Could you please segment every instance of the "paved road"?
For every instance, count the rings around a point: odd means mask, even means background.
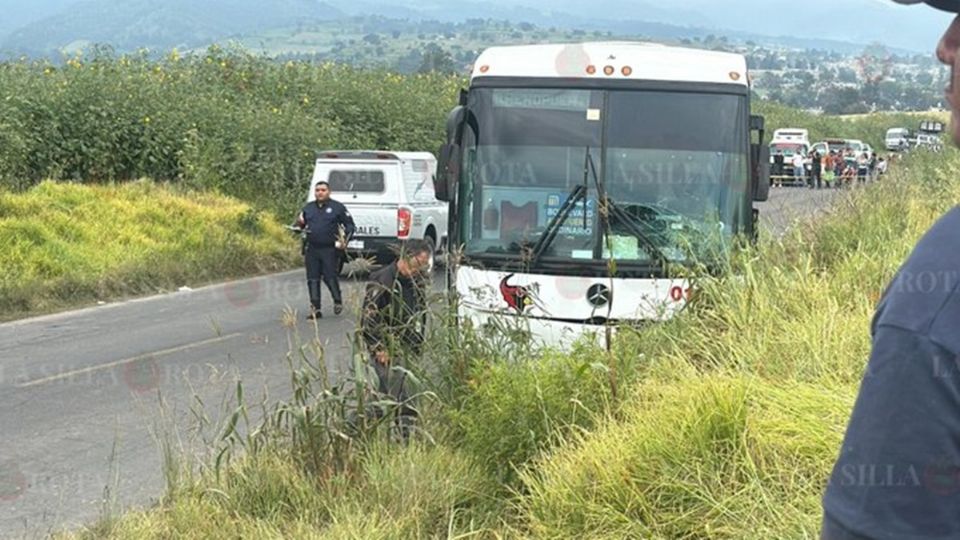
[[[258,397],[254,389],[266,389],[272,399],[289,397],[289,370],[286,363],[290,335],[297,333],[305,340],[316,339],[326,345],[328,367],[335,372],[349,356],[346,337],[353,327],[351,316],[328,317],[314,325],[301,317],[284,325],[285,310],[305,307],[305,287],[301,270],[281,274],[0,325],[0,538],[42,537],[52,529],[86,524],[97,517],[107,485],[122,506],[148,504],[163,493],[160,453],[151,432],[159,415],[158,394],[164,396],[181,431],[188,425],[191,397],[198,394],[214,413],[231,396],[236,376],[243,379],[248,396]],[[770,201],[761,204],[761,221],[775,232],[782,232],[797,218],[821,209],[835,193],[797,188],[772,189]],[[348,307],[358,304],[362,283],[346,281],[345,296]]]
[[[289,371],[286,361],[291,336],[299,334],[305,342],[315,339],[326,345],[328,367],[334,371],[349,354],[346,336],[354,328],[351,316],[328,317],[315,324],[302,318],[306,293],[301,270],[265,277],[0,325],[0,534],[2,538],[43,536],[51,528],[77,525],[97,517],[104,489],[119,472],[115,493],[120,503],[148,503],[163,492],[159,448],[151,434],[159,409],[159,394],[173,407],[172,415],[182,426],[188,423],[189,406],[195,391],[215,413],[232,394],[235,378],[241,377],[253,401],[264,387],[272,398],[289,396]],[[346,305],[358,304],[362,283],[347,281],[344,288]],[[284,324],[284,313],[293,306],[302,312],[294,324]]]
[[[762,203],[755,203],[760,212],[762,227],[775,236],[780,236],[799,220],[807,222],[829,209],[834,201],[847,195],[851,192],[847,190],[825,189],[812,189],[796,186],[771,188],[769,199]]]

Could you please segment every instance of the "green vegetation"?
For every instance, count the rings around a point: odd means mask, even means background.
[[[881,44],[875,43],[865,48],[858,56],[846,56],[835,52],[820,50],[765,50],[761,48],[751,50],[748,56],[748,66],[754,76],[756,91],[766,99],[796,107],[816,109],[832,114],[851,114],[890,110],[925,110],[945,105],[941,90],[946,84],[950,73],[931,53],[899,56],[891,53]]]
[[[810,383],[775,383],[758,377],[708,374],[685,381],[650,380],[641,385],[619,416],[597,431],[570,441],[524,477],[531,491],[521,502],[529,535],[539,538],[795,538],[813,535],[819,525],[819,506],[825,472],[830,469],[853,400],[848,391],[826,390]]]
[[[515,485],[517,478],[515,467],[526,464],[563,434],[593,427],[597,413],[608,409],[613,400],[605,366],[595,364],[595,351],[588,350],[569,356],[550,356],[531,362],[482,364],[475,369],[472,389],[461,407],[453,415],[463,441],[458,447],[466,449],[496,478],[506,486]]]
[[[103,521],[77,536],[116,538],[290,536],[324,538],[809,538],[818,534],[821,498],[869,351],[868,325],[881,291],[922,232],[960,196],[960,155],[952,151],[944,155],[916,154],[899,163],[882,182],[841,194],[833,210],[811,228],[797,228],[781,239],[765,238],[757,250],[736,261],[737,276],[700,280],[694,301],[683,315],[665,323],[621,332],[611,354],[585,345],[566,355],[547,353],[539,359],[520,342],[489,345],[467,329],[454,333],[435,327],[423,364],[408,366],[430,392],[420,399],[422,433],[406,446],[393,441],[386,422],[356,424],[370,390],[361,355],[356,355],[350,379],[331,386],[324,368],[322,349],[295,348],[294,402],[279,405],[262,425],[236,429],[237,409],[226,435],[212,441],[211,454],[231,456],[196,472],[183,472],[159,507]]]
[[[188,284],[198,284],[237,276],[289,268],[297,259],[296,245],[270,214],[259,212],[238,201],[219,196],[173,189],[144,180],[118,185],[89,186],[45,182],[23,193],[0,192],[0,320],[106,299],[169,290]]]
[[[387,539],[443,536],[447,531],[470,530],[470,524],[459,525],[461,508],[482,505],[488,487],[478,469],[466,456],[450,448],[413,445],[405,448],[390,446],[371,447],[349,481],[343,478],[322,485],[277,456],[266,456],[244,459],[223,472],[224,479],[181,491],[160,510],[130,514],[118,521],[105,523],[78,535],[82,538],[188,538],[221,539],[252,538],[300,538]]]
[[[522,530],[541,538],[598,537],[707,538],[800,538],[816,536],[820,518],[819,500],[835,457],[869,349],[868,324],[881,291],[922,232],[960,196],[960,184],[955,180],[960,158],[953,152],[948,159],[922,155],[905,161],[893,176],[836,204],[834,212],[809,231],[798,229],[782,242],[765,244],[756,258],[743,263],[742,278],[705,283],[694,311],[638,335],[636,346],[650,361],[649,371],[628,403],[599,429],[575,438],[546,455],[524,477],[530,493],[521,498]]]
[[[235,196],[284,218],[298,209],[311,174],[315,151],[332,148],[364,148],[436,151],[442,141],[444,120],[466,82],[462,77],[436,74],[398,75],[386,71],[357,69],[339,64],[280,63],[238,52],[212,48],[202,55],[181,57],[176,51],[155,62],[141,56],[116,57],[100,52],[58,67],[42,62],[0,63],[0,185],[19,190],[46,179],[82,182],[120,181],[146,177]],[[916,117],[896,115],[871,116],[844,123],[755,100],[756,111],[767,115],[768,133],[779,126],[810,127],[812,137],[844,135],[867,140],[878,149],[887,126],[916,124]]]
[[[462,82],[460,78],[438,75],[400,76],[382,71],[365,71],[334,64],[282,63],[213,47],[201,56],[181,57],[176,51],[155,62],[141,55],[115,57],[105,51],[72,60],[62,67],[27,61],[0,64],[0,235],[2,279],[0,283],[0,319],[100,300],[286,268],[297,261],[295,243],[281,239],[277,223],[289,222],[302,205],[317,150],[335,148],[436,150],[442,142],[444,121]],[[172,190],[140,184],[124,188],[112,184],[141,178],[170,183]],[[40,184],[47,181],[70,181],[69,185]],[[106,186],[86,191],[77,184]]]
[[[57,67],[41,62],[0,63],[0,185],[20,189],[46,179],[96,182],[146,177],[236,196],[285,219],[299,209],[308,184],[316,151],[331,148],[362,148],[435,151],[441,145],[445,116],[455,101],[460,78],[436,75],[402,77],[379,71],[365,71],[334,64],[280,63],[214,48],[200,56],[180,57],[175,51],[159,62],[140,56],[115,57],[104,52]]]

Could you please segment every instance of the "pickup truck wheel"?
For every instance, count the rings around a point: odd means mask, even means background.
[[[436,241],[432,236],[428,235],[424,237],[424,241],[429,245],[430,251],[430,272],[432,273],[436,267]]]

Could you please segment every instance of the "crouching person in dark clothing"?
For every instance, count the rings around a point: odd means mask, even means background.
[[[416,418],[416,411],[410,404],[411,389],[405,370],[422,352],[426,314],[424,273],[429,271],[431,262],[431,250],[429,244],[421,240],[411,240],[402,245],[400,254],[395,262],[373,273],[366,288],[361,321],[361,334],[370,356],[370,361],[379,379],[379,390],[382,395],[389,396],[398,403],[397,423],[404,441],[408,438],[410,429]]]

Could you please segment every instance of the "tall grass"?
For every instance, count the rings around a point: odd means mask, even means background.
[[[164,505],[153,510],[130,513],[118,520],[75,533],[76,538],[154,539],[171,538],[235,539],[240,538],[288,538],[375,539],[455,537],[468,538],[485,526],[483,521],[471,518],[470,508],[482,507],[488,487],[475,465],[456,450],[444,447],[426,447],[418,443],[403,447],[371,447],[356,474],[348,479],[341,477],[339,485],[321,484],[277,455],[263,454],[236,462],[219,483],[211,478]]]
[[[626,338],[653,364],[622,410],[610,415],[600,429],[571,437],[522,474],[528,494],[519,499],[519,532],[542,538],[601,537],[684,538],[810,538],[818,535],[822,491],[832,466],[869,351],[869,322],[883,288],[924,230],[960,198],[960,182],[956,181],[957,153],[946,156],[916,156],[879,184],[841,197],[815,228],[797,229],[790,237],[766,244],[740,262],[738,275],[700,282],[694,306],[683,316]]]
[[[521,501],[528,534],[538,538],[791,538],[813,533],[819,523],[818,508],[821,489],[835,454],[852,400],[849,390],[829,390],[806,383],[773,383],[756,377],[710,375],[700,378],[667,382],[651,380],[640,385],[622,413],[595,432],[574,438],[525,476],[531,492]]]
[[[147,180],[119,185],[88,186],[45,182],[24,193],[0,192],[0,319],[122,296],[147,293],[246,274],[288,268],[296,259],[296,246],[271,215],[253,210],[249,205],[225,197],[165,187]]]
[[[591,428],[598,413],[608,410],[613,398],[605,366],[589,354],[571,356],[549,355],[534,362],[493,362],[475,367],[472,382],[473,387],[462,406],[453,413],[453,421],[459,429],[459,446],[473,455],[506,487],[516,484],[517,473],[544,449],[556,443],[557,437],[572,430]]]

